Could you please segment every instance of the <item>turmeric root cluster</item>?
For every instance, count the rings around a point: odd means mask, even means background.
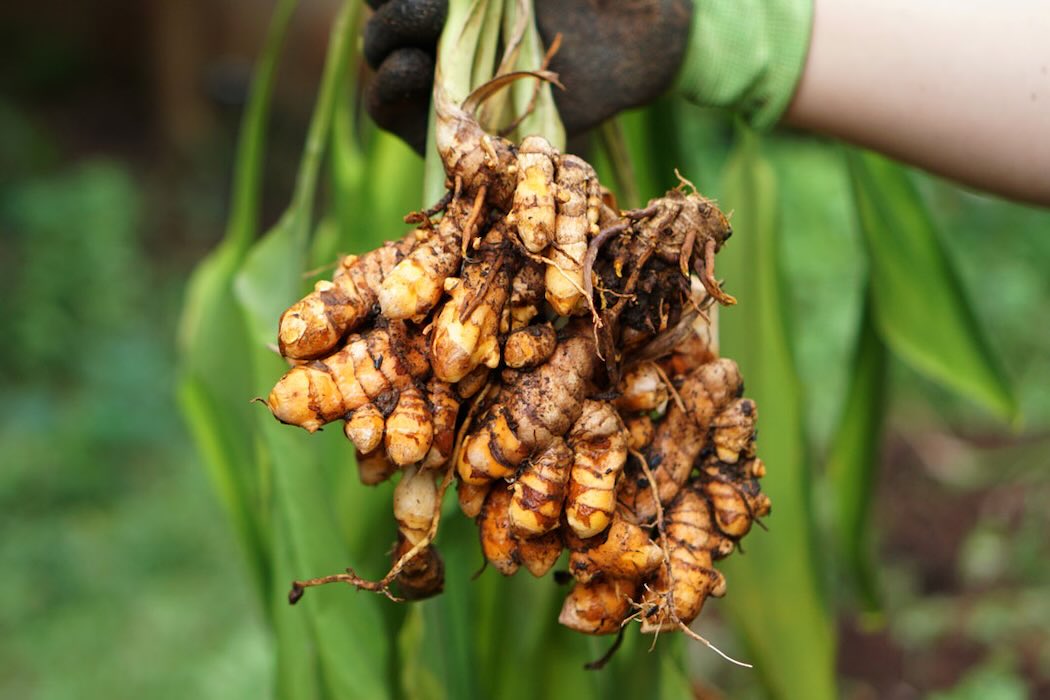
[[[434,209],[409,216],[420,225],[400,240],[341,261],[335,274],[280,316],[277,347],[291,365],[266,401],[276,419],[312,432],[338,420],[355,449],[361,482],[374,485],[400,474],[392,499],[398,531],[390,573],[374,583],[349,572],[295,583],[293,603],[309,585],[338,581],[415,600],[441,592],[445,570],[434,543],[445,491],[455,480],[461,512],[477,521],[484,561],[509,576],[522,568],[539,577],[561,563],[575,581],[561,611],[560,623],[587,634],[609,634],[636,618],[645,632],[684,627],[696,617],[707,597],[724,595],[727,583],[714,567],[771,507],[758,482],[765,470],[755,453],[756,405],[742,396],[743,384],[735,362],[717,357],[709,314],[713,303],[734,304],[714,276],[714,256],[730,234],[729,223],[713,203],[683,185],[637,210],[620,211],[586,160],[559,152],[543,138],[530,136],[519,145],[484,132],[471,115],[479,96],[455,106],[437,95],[437,139],[448,177],[448,195]]]

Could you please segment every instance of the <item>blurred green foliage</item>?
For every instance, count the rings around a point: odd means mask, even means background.
[[[0,695],[7,697],[221,697],[228,691],[248,697],[266,693],[271,653],[243,593],[246,582],[231,538],[221,522],[200,470],[187,468],[191,455],[172,400],[172,327],[183,281],[147,257],[142,242],[143,190],[126,167],[113,161],[93,160],[57,169],[29,167],[0,185],[0,294],[5,342],[0,348],[0,384],[5,401],[0,406],[0,566]],[[37,134],[23,163],[36,165],[46,134]],[[6,124],[14,125],[19,115],[9,110]],[[25,120],[18,122],[22,134],[33,130]]]
[[[394,139],[355,124],[344,52],[334,62],[303,162],[315,184],[300,184],[287,216],[264,237],[260,228],[271,78],[260,78],[247,115],[226,241],[189,283],[170,250],[150,239],[155,195],[134,165],[97,157],[66,164],[52,134],[0,99],[0,311],[6,342],[0,346],[0,533],[0,697],[90,697],[573,697],[689,696],[689,688],[718,688],[729,697],[912,696],[1015,699],[1050,692],[1050,546],[1048,542],[1050,388],[1050,212],[975,195],[797,132],[741,142],[731,121],[670,99],[621,119],[642,199],[673,185],[675,166],[734,214],[735,233],[719,271],[743,304],[724,313],[725,349],[745,363],[750,393],[762,399],[761,449],[769,465],[775,515],[728,574],[730,598],[705,608],[700,630],[719,646],[760,664],[758,673],[727,666],[703,648],[662,637],[654,653],[633,629],[607,671],[587,674],[579,665],[604,653],[608,640],[583,638],[556,626],[561,591],[549,581],[472,574],[480,564],[473,526],[449,506],[439,543],[449,569],[441,598],[405,607],[343,588],[311,591],[300,607],[289,608],[282,597],[289,579],[355,566],[368,576],[380,576],[395,528],[388,512],[391,487],[362,488],[338,431],[312,436],[278,426],[248,397],[264,392],[282,368],[269,351],[269,320],[312,281],[300,273],[400,234],[399,216],[420,204],[423,164]],[[951,292],[925,314],[937,321],[953,303],[956,329],[922,341],[934,322],[909,324],[915,344],[943,361],[967,341],[977,363],[936,372],[895,346],[863,310],[873,303],[871,278],[880,265],[896,288],[898,311],[919,312],[923,286]],[[991,387],[1005,376],[1016,390],[1022,433],[953,393],[974,380]],[[939,283],[897,252],[922,238],[945,274]],[[282,30],[297,3],[282,0],[261,74],[276,68]],[[175,385],[219,498],[214,498],[174,405]],[[166,192],[191,208],[194,223],[215,215],[214,205]],[[175,372],[174,326],[184,293],[181,366]],[[1006,392],[968,392],[1007,414]],[[610,157],[597,153],[609,182]]]

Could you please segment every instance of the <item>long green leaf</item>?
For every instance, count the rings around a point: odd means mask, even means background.
[[[342,570],[353,558],[342,536],[339,519],[334,511],[336,487],[330,466],[350,467],[349,448],[340,443],[341,451],[333,449],[330,441],[279,425],[262,407],[256,407],[256,427],[263,439],[260,452],[266,470],[272,475],[278,526],[287,529],[291,568],[297,578]],[[333,697],[385,697],[388,690],[387,672],[389,661],[388,639],[376,597],[336,588],[312,591],[295,612],[308,619],[326,688]],[[288,367],[264,345],[272,335],[272,320],[298,291],[304,252],[290,215],[254,248],[237,281],[238,298],[253,330],[250,356],[255,372],[255,392],[262,395]],[[277,648],[286,648],[285,642],[279,639]]]
[[[325,68],[298,175],[291,205],[277,225],[252,248],[238,274],[235,285],[237,299],[248,327],[256,393],[264,394],[287,367],[269,348],[279,313],[302,292],[301,271],[305,265],[321,159],[327,145],[336,96],[346,73],[351,42],[348,29],[358,2],[345,2],[332,28]],[[255,419],[263,441],[259,455],[273,479],[277,526],[286,530],[290,568],[299,578],[342,569],[351,558],[342,536],[339,519],[333,509],[336,486],[330,464],[335,457],[329,440],[304,440],[307,436],[277,424],[263,409],[257,409]],[[343,698],[380,698],[389,696],[389,641],[375,596],[347,594],[346,589],[312,591],[296,612],[307,618],[324,686],[329,696]],[[278,649],[288,648],[285,640],[278,640]],[[298,637],[301,633],[297,626],[288,626]]]
[[[1007,419],[1018,420],[1016,396],[968,300],[954,266],[917,191],[905,170],[887,159],[868,153],[850,152],[848,159],[861,230],[869,250],[875,322],[880,334],[892,351],[916,370]]]
[[[352,556],[342,537],[332,498],[334,486],[328,464],[333,452],[318,445],[305,434],[295,433],[266,416],[260,415],[268,452],[272,457],[278,511],[288,529],[292,564],[297,577],[340,571],[352,561]],[[344,587],[330,586],[308,591],[295,611],[309,620],[326,687],[333,698],[385,698],[391,695],[388,671],[392,631],[387,629],[379,610],[379,599],[373,594],[356,592]]]
[[[239,138],[234,176],[232,207],[224,239],[220,246],[198,266],[189,282],[178,331],[180,362],[177,394],[180,408],[247,554],[251,569],[264,601],[269,593],[269,523],[252,457],[250,414],[244,402],[252,388],[249,369],[242,360],[248,348],[245,330],[234,303],[231,280],[257,232],[265,135],[277,61],[296,0],[283,0],[277,5],[256,71]]]
[[[346,74],[350,49],[349,30],[356,5],[347,0],[332,27],[329,46],[317,101],[308,131],[291,203],[275,227],[258,242],[247,256],[236,280],[236,296],[244,309],[253,341],[264,345],[271,342],[276,320],[292,299],[298,298],[303,282],[299,272],[304,268],[312,221],[312,213],[322,158],[329,141],[329,134],[336,98]]]
[[[840,560],[866,611],[872,613],[879,611],[879,588],[871,548],[871,532],[870,511],[873,498],[883,424],[887,407],[887,351],[874,326],[872,300],[869,294],[862,317],[850,385],[840,421],[832,442],[826,469],[834,504],[833,526]]]
[[[788,300],[782,280],[778,248],[777,185],[772,167],[760,156],[757,136],[747,131],[726,169],[721,205],[734,213],[733,223],[735,234],[718,258],[718,271],[740,303],[720,314],[723,355],[738,361],[747,384],[747,393],[759,404],[760,450],[769,472],[762,485],[773,501],[773,514],[768,520],[769,532],[755,531],[745,541],[746,554],[732,556],[723,563],[729,587],[725,603],[745,635],[755,665],[774,697],[816,700],[836,697],[834,666],[835,642],[832,622],[825,601],[811,505],[811,474],[804,436],[802,395],[792,355]]]
[[[339,253],[360,252],[356,250],[339,249],[350,242],[351,232],[357,230],[362,221],[372,210],[366,206],[363,194],[364,184],[368,176],[364,154],[355,136],[355,131],[359,129],[352,106],[354,91],[350,80],[343,80],[336,98],[333,113],[328,162],[331,187],[331,209],[337,225],[338,234],[331,248],[317,251],[310,264],[314,266],[326,265]]]
[[[269,600],[275,640],[275,697],[285,700],[320,700],[325,697],[318,649],[313,639],[308,616],[303,614],[303,610],[289,606],[283,596],[276,595]],[[273,589],[283,591],[289,580],[295,579],[298,567],[294,555],[294,544],[290,540],[289,529],[282,519],[275,517],[273,544]]]
[[[242,253],[248,249],[258,232],[258,221],[262,191],[261,187],[264,161],[264,142],[266,129],[269,121],[269,108],[276,72],[277,63],[291,17],[298,4],[298,0],[279,0],[275,8],[262,53],[255,71],[247,105],[239,134],[233,182],[231,210],[225,237]]]

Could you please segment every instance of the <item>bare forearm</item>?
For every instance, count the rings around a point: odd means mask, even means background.
[[[968,185],[1015,199],[1050,205],[1050,3],[1037,0],[816,0],[812,39],[802,78],[784,121],[868,147]]]

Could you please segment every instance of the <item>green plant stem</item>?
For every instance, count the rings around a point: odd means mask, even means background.
[[[256,67],[247,105],[241,122],[236,153],[231,200],[231,213],[226,228],[225,239],[242,254],[248,249],[257,232],[264,158],[264,139],[269,120],[269,108],[281,46],[293,13],[299,0],[280,0],[277,4],[267,34],[261,56]]]
[[[289,213],[304,217],[305,221],[299,221],[296,233],[300,244],[305,245],[309,236],[309,222],[315,197],[321,161],[325,152],[334,106],[335,97],[340,93],[340,87],[346,76],[350,49],[352,45],[350,28],[355,15],[359,10],[359,3],[347,0],[343,4],[333,25],[318,97],[309,127],[292,198]]]

